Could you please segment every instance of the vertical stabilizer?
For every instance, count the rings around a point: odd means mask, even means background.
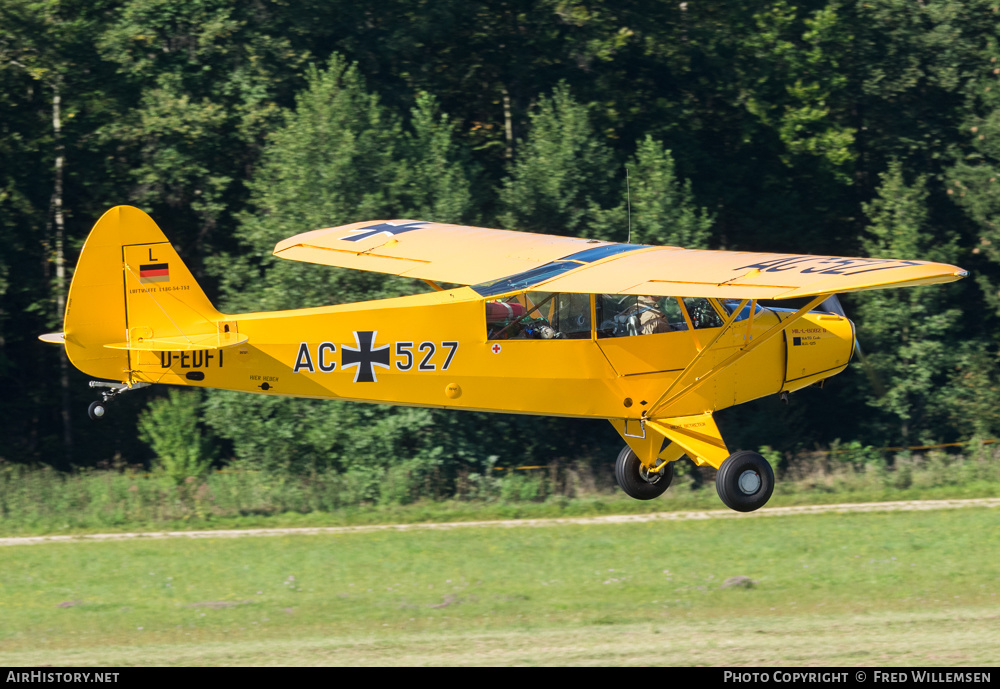
[[[145,212],[131,206],[117,206],[106,212],[97,222],[85,242],[70,287],[64,322],[66,354],[75,366],[89,375],[106,379],[128,381],[132,355],[126,347],[149,339],[185,337],[215,332],[221,314],[215,309],[158,226]]]

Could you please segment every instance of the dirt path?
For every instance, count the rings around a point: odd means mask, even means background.
[[[29,545],[47,543],[179,538],[231,538],[257,536],[310,535],[370,532],[390,530],[397,531],[495,527],[536,527],[566,524],[605,524],[668,521],[772,517],[788,515],[833,513],[936,510],[970,507],[1000,507],[1000,498],[906,501],[763,508],[755,512],[741,513],[726,509],[668,512],[647,514],[510,520],[329,527],[308,527],[186,531],[112,533],[102,534],[34,536],[0,538],[0,546]]]

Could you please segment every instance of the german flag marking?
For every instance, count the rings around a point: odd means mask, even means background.
[[[159,263],[155,264],[148,264],[140,265],[140,283],[165,282],[169,281],[169,268],[167,263]]]

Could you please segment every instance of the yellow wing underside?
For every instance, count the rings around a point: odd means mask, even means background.
[[[300,261],[465,285],[469,285],[513,275],[585,249],[611,243],[594,240],[409,220],[363,222],[299,234],[277,244],[273,255]]]
[[[754,299],[785,299],[889,287],[951,282],[968,274],[957,266],[923,261],[681,249],[676,247],[637,246],[634,250],[589,263],[532,286],[536,289],[555,292],[749,298]],[[514,275],[589,249],[613,244],[594,240],[408,220],[362,222],[300,234],[278,243],[274,255],[294,260],[457,284],[472,285]]]

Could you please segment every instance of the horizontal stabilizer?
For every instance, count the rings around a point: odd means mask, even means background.
[[[137,338],[136,341],[105,344],[106,348],[134,351],[183,351],[220,349],[244,343],[249,340],[248,336],[243,336],[236,333],[211,333],[203,335],[162,337],[156,338]]]

